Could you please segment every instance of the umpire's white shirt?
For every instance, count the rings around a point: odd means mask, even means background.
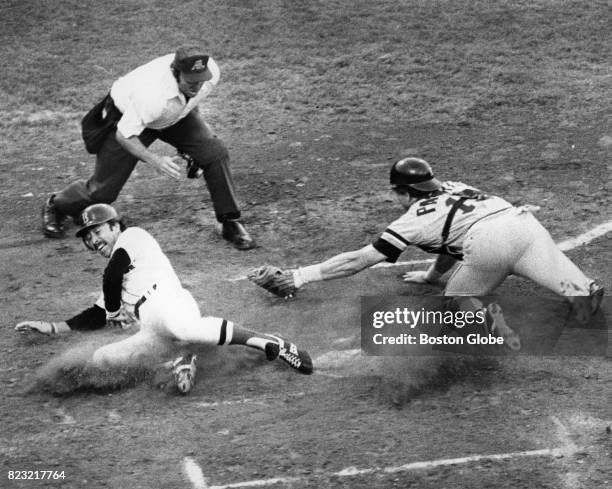
[[[185,96],[179,91],[177,82],[170,67],[175,54],[167,54],[139,67],[115,81],[111,88],[110,94],[116,106],[123,114],[117,126],[118,131],[126,138],[140,135],[145,128],[160,130],[170,127],[190,113],[212,90],[219,80],[220,76],[220,71],[213,58],[209,57],[207,66],[212,75],[211,80],[205,82],[197,95],[186,102]]]

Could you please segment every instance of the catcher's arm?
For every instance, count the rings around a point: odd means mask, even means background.
[[[378,251],[372,245],[368,245],[358,250],[341,253],[313,267],[319,267],[320,276],[310,275],[307,269],[310,267],[301,268],[296,271],[298,275],[304,275],[304,283],[321,280],[327,280],[347,277],[386,260],[387,256]]]
[[[375,249],[371,244],[359,250],[342,253],[331,258],[324,262],[294,270],[284,270],[267,265],[254,270],[247,275],[249,280],[280,297],[289,298],[294,296],[299,288],[308,283],[313,282],[345,277],[352,275],[387,259],[387,257]]]

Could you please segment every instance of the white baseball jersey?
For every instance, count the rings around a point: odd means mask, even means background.
[[[172,349],[175,341],[220,345],[230,343],[233,336],[233,323],[222,318],[214,317],[202,317],[198,305],[190,292],[183,288],[171,264],[155,239],[144,228],[130,227],[122,232],[114,245],[112,258],[116,252],[125,256],[121,250],[125,251],[130,261],[121,283],[121,301],[127,313],[134,313],[139,320],[139,331],[129,338],[101,347],[94,352],[93,363],[102,367],[124,364],[144,355],[163,355]],[[133,307],[137,302],[140,307],[137,314]],[[104,299],[99,305],[104,306]]]
[[[414,245],[430,253],[447,254],[459,259],[463,256],[463,242],[466,234],[472,225],[484,218],[513,207],[510,203],[499,197],[486,195],[475,188],[459,182],[444,182],[441,192],[436,194],[429,198],[421,199],[412,204],[401,217],[389,225],[373,245],[379,251],[387,257],[387,261],[395,262],[403,251],[410,245]],[[463,197],[469,197],[457,209],[452,217],[447,239],[443,242],[443,231],[449,215],[454,205]]]
[[[122,303],[133,306],[146,292],[151,290],[154,285],[167,291],[180,291],[182,286],[170,262],[155,239],[144,229],[137,227],[129,227],[121,233],[115,244],[113,252],[121,247],[126,251],[131,261],[129,269],[123,276],[121,299]]]

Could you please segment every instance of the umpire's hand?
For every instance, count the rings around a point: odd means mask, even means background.
[[[151,158],[150,162],[155,169],[159,172],[175,179],[180,179],[181,175],[180,167],[175,162],[172,157],[168,156],[161,156],[155,155],[155,157]]]

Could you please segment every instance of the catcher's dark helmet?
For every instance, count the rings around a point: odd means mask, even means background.
[[[81,226],[75,235],[82,238],[85,232],[92,227],[111,221],[119,221],[120,219],[119,215],[113,207],[107,204],[101,203],[97,203],[89,206],[83,210],[79,218]]]
[[[442,187],[442,183],[434,177],[433,171],[430,165],[423,159],[412,157],[408,157],[398,161],[392,166],[390,174],[390,182],[393,187],[406,188],[409,190],[415,190],[421,193],[426,193],[438,190]]]

